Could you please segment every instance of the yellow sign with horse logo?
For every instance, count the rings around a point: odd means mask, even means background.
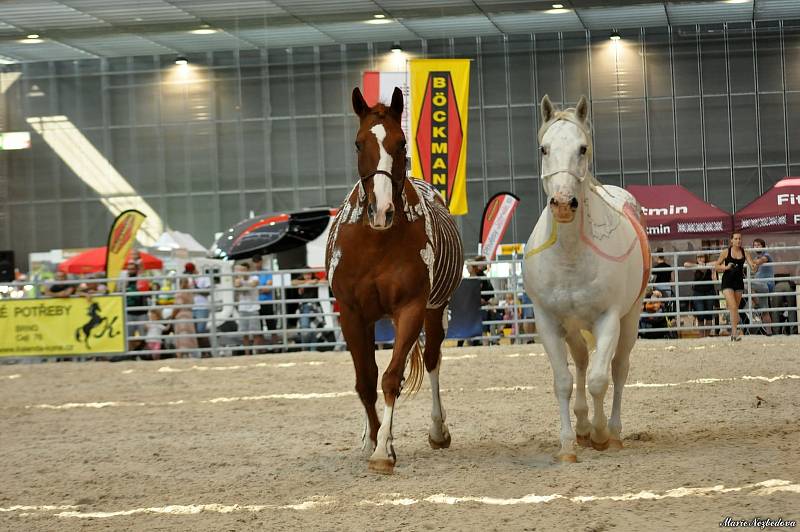
[[[35,355],[79,355],[95,353],[116,353],[125,351],[125,326],[123,312],[123,301],[120,295],[88,298],[19,299],[0,301],[0,356],[13,357]]]

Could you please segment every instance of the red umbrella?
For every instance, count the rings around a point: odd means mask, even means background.
[[[58,270],[65,273],[80,274],[103,272],[106,264],[106,252],[107,248],[103,246],[76,255],[64,261],[58,265]],[[163,266],[163,262],[155,256],[144,252],[140,252],[141,262],[141,268],[145,270],[152,269],[161,269]],[[130,259],[130,252],[126,260]]]

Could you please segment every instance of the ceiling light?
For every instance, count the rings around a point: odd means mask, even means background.
[[[44,40],[37,38],[24,38],[26,39],[22,39],[18,42],[29,44],[43,43],[45,41]]]
[[[189,65],[187,64],[189,63],[188,59],[182,56],[178,56],[175,60],[175,64],[181,66]]]
[[[552,8],[555,9],[563,9],[564,7],[564,5],[559,3],[555,3],[557,4],[552,4]]]
[[[28,36],[27,34],[27,39],[38,39],[40,36],[37,34],[29,34]]]
[[[212,34],[217,33],[218,30],[211,28],[205,27],[207,28],[201,28],[193,30],[190,30],[189,34],[190,33],[200,35]]]
[[[386,18],[386,15],[384,14],[375,14],[374,17],[376,19],[382,19]]]
[[[403,50],[399,43],[398,44],[397,42],[392,45],[391,49],[390,49],[392,53],[399,54],[403,52]]]
[[[726,2],[724,3],[735,4],[739,4],[748,3],[752,1],[750,0],[723,0]]]
[[[619,41],[621,38],[620,34],[616,31],[613,31],[610,36],[610,39],[613,41]]]
[[[374,25],[387,24],[393,21],[387,18],[374,18],[364,21],[364,22],[368,24],[376,24]]]
[[[549,14],[560,14],[567,13],[571,10],[563,8],[562,8],[552,8],[554,9],[549,9],[544,11],[544,13]]]

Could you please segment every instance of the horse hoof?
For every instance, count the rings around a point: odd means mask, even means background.
[[[591,444],[592,448],[598,451],[604,451],[608,449],[609,445],[609,439],[604,442],[600,443],[593,440],[591,440]]]
[[[446,433],[444,441],[436,441],[432,439],[430,434],[428,438],[429,444],[432,449],[442,449],[449,448],[451,443],[451,437],[449,433]]]
[[[560,463],[564,464],[571,463],[577,463],[577,458],[576,454],[558,454],[557,459]]]
[[[370,459],[368,463],[369,470],[375,473],[387,475],[393,474],[394,464],[393,460],[387,459]]]
[[[607,443],[608,447],[609,450],[616,451],[621,450],[623,449],[623,445],[621,441],[617,439],[612,438],[611,437]]]
[[[587,448],[592,446],[590,438],[588,434],[586,435],[577,435],[576,439],[578,444],[582,447]]]

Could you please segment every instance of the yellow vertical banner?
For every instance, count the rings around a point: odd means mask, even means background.
[[[126,210],[118,215],[113,224],[109,233],[107,245],[106,266],[106,277],[113,279],[119,277],[128,255],[135,240],[136,235],[145,218],[144,214],[136,210]],[[115,288],[115,281],[108,281],[109,292],[113,292]]]
[[[122,296],[97,296],[90,298],[7,299],[0,301],[0,357],[15,357],[33,355],[79,355],[83,354],[124,352],[126,347]]]
[[[412,175],[431,183],[445,198],[452,215],[465,215],[468,211],[466,192],[466,173],[470,59],[414,59],[410,61],[412,111],[411,116]]]

